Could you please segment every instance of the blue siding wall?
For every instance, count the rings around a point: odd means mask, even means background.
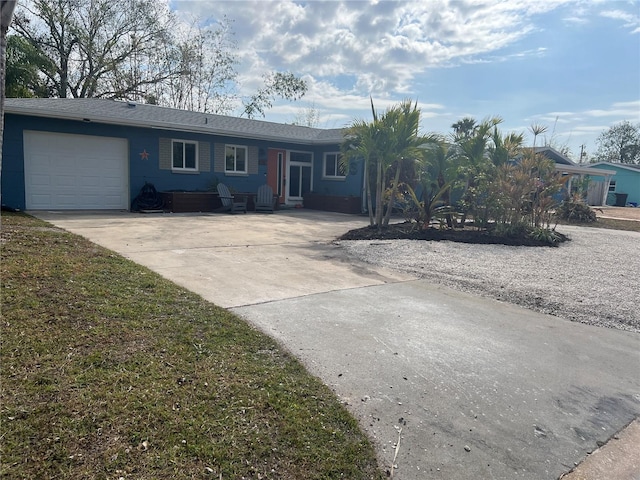
[[[589,168],[617,171],[615,175],[611,178],[611,181],[615,181],[615,193],[625,193],[628,195],[627,202],[640,205],[640,170],[635,171],[628,168],[622,168],[612,164],[605,164],[601,165],[595,165]],[[609,198],[607,203],[612,203],[616,200]]]
[[[349,196],[355,196],[359,197],[362,195],[363,177],[363,161],[357,161],[352,162],[344,179],[331,179],[323,178],[324,153],[334,153],[340,151],[339,145],[320,148],[314,151],[314,159],[313,176],[314,180],[313,187],[313,192],[322,195]]]
[[[0,199],[2,206],[21,209],[25,209],[25,198],[24,191],[25,187],[24,168],[24,164],[22,160],[24,157],[22,131],[16,121],[12,119],[12,115],[5,115],[5,120],[3,140],[3,147],[1,181]]]
[[[2,170],[2,205],[25,209],[25,189],[23,131],[29,130],[123,138],[129,141],[129,169],[130,201],[137,196],[145,182],[153,183],[158,191],[178,190],[191,191],[202,191],[213,190],[216,183],[222,182],[235,192],[255,192],[260,185],[266,183],[267,148],[276,148],[312,152],[314,156],[313,191],[323,194],[345,196],[360,196],[362,185],[362,163],[356,163],[345,180],[328,180],[322,178],[323,152],[334,152],[340,149],[338,145],[318,147],[303,146],[292,143],[272,142],[260,140],[247,140],[219,136],[104,124],[7,114],[5,118]],[[191,174],[174,172],[159,168],[159,150],[160,138],[171,138],[206,142],[210,143],[211,171]],[[259,165],[257,175],[234,176],[214,171],[214,143],[229,143],[257,147]],[[150,154],[146,160],[139,155],[144,151]]]

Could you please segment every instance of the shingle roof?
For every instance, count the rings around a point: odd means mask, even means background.
[[[542,146],[538,147],[534,147],[534,153],[539,153],[558,164],[577,166],[577,164],[560,152],[549,146]]]
[[[323,129],[277,123],[168,108],[159,106],[95,98],[68,99],[50,98],[43,99],[27,98],[6,98],[5,103],[5,113],[95,122],[99,123],[146,127],[214,134],[243,138],[264,139],[313,145],[333,144],[340,143],[343,138],[342,129]]]
[[[590,168],[592,167],[601,166],[615,167],[636,171],[640,171],[640,165],[636,164],[627,164],[611,162],[597,162],[592,164],[586,165],[586,166]]]

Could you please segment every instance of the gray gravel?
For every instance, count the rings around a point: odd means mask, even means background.
[[[451,242],[433,242],[402,240],[360,241],[341,241],[337,243],[350,255],[365,262],[411,273],[438,284],[516,304],[543,313],[582,323],[636,332],[640,332],[640,233],[580,227],[559,226],[557,230],[573,239],[557,248],[531,247],[512,247],[500,245],[476,245]]]

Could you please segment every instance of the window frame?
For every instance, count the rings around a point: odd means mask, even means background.
[[[608,188],[608,192],[611,193],[615,193],[616,191],[616,180],[610,180],[609,183]]]
[[[224,151],[224,170],[225,174],[234,175],[248,175],[249,161],[249,148],[247,145],[231,144],[225,144]],[[244,149],[245,154],[244,163],[244,170],[237,170],[237,164],[238,159],[237,156],[237,151],[238,147]],[[227,169],[227,150],[229,147],[234,149],[234,169],[232,170]]]
[[[323,155],[322,178],[330,180],[342,180],[346,179],[347,173],[339,174],[340,168],[340,158],[343,154],[340,152],[325,152]],[[335,156],[335,159],[333,160],[336,174],[332,175],[327,174],[328,156]]]
[[[199,141],[180,139],[171,139],[171,170],[178,172],[199,172]],[[194,145],[195,149],[194,155],[195,165],[193,168],[186,166],[186,144]],[[174,161],[174,145],[177,143],[182,143],[182,167],[176,167]]]

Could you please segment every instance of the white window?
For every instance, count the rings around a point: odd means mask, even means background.
[[[344,179],[346,175],[345,165],[342,164],[341,159],[341,154],[336,152],[330,153],[324,153],[323,170],[323,177],[331,179]]]
[[[172,140],[172,170],[198,171],[198,142],[179,140]]]
[[[236,173],[245,174],[247,173],[248,155],[248,150],[247,146],[225,145],[225,173]]]
[[[616,181],[614,180],[610,180],[609,185],[609,192],[615,192],[616,190]]]

